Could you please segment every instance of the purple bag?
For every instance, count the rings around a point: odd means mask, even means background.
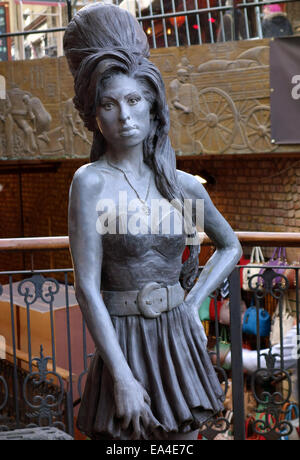
[[[283,275],[285,271],[285,267],[289,265],[288,264],[286,257],[286,249],[284,248],[278,247],[280,248],[275,248],[275,249],[272,256],[270,260],[264,264],[266,266],[260,270],[259,274],[263,274],[265,270],[268,266],[272,267],[279,267],[277,268],[273,268],[273,271],[279,274],[279,275]],[[272,284],[275,285],[284,282],[284,278],[280,276],[274,278]],[[263,284],[263,278],[260,278],[260,283]]]

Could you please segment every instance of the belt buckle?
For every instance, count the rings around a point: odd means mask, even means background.
[[[158,312],[154,310],[152,306],[152,302],[149,298],[149,296],[153,291],[161,288],[160,284],[156,282],[150,282],[145,285],[139,292],[137,298],[137,304],[140,311],[143,315],[144,317],[149,318],[155,318],[161,315],[161,311]]]

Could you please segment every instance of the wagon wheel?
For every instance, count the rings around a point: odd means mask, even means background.
[[[235,100],[235,105],[238,115],[238,125],[236,135],[234,140],[232,144],[232,149],[237,151],[242,150],[248,150],[248,144],[246,132],[246,125],[248,118],[249,114],[253,108],[257,106],[259,103],[258,101],[249,99],[251,100]]]
[[[218,88],[207,88],[199,91],[199,114],[196,126],[195,127],[192,132],[195,140],[200,141],[203,147],[203,153],[210,154],[222,153],[231,145],[236,134],[238,119],[238,114],[234,103],[228,94]]]
[[[267,152],[274,151],[278,146],[271,142],[271,128],[270,111],[270,107],[266,105],[261,105],[253,108],[249,114],[246,124],[246,130],[247,142],[250,149],[255,152]]]

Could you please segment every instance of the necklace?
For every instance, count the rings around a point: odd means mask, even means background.
[[[130,187],[135,193],[137,197],[142,204],[142,210],[146,215],[150,215],[150,208],[147,204],[147,201],[150,189],[151,179],[151,172],[150,174],[148,186],[146,194],[145,199],[142,199],[137,191],[131,183],[128,178],[127,175],[123,169],[112,164],[107,160],[107,162],[112,168],[117,170],[122,173],[126,181]]]

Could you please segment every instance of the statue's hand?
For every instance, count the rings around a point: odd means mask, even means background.
[[[149,395],[139,382],[133,378],[115,382],[114,387],[114,394],[117,412],[117,416],[123,419],[122,427],[125,431],[132,421],[133,432],[132,439],[140,439],[142,433],[146,432],[149,427],[158,426],[159,422],[155,418],[152,413],[150,407],[151,401]]]

